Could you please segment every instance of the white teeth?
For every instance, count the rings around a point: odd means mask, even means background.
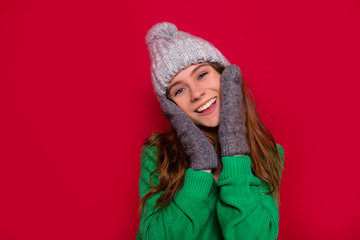
[[[201,112],[207,109],[214,103],[215,103],[216,99],[216,98],[217,97],[211,99],[211,100],[201,107],[200,106],[197,110],[196,108],[196,112]]]

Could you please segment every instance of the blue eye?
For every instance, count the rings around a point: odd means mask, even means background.
[[[181,92],[185,89],[181,88],[177,90],[174,95],[176,96],[176,95],[181,93]]]
[[[208,72],[203,72],[205,73],[200,74],[198,78],[199,80],[203,78],[207,73],[208,75]]]

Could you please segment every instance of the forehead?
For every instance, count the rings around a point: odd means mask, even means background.
[[[199,63],[197,64],[193,64],[183,69],[175,75],[171,81],[169,82],[173,83],[180,80],[184,78],[190,77],[192,74],[194,70],[198,69],[203,67],[210,66],[209,63]]]

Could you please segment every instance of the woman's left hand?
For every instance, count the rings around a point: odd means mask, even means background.
[[[246,108],[243,99],[244,99],[242,89],[242,76],[240,68],[237,65],[233,64],[225,68],[225,69],[221,75],[221,102],[220,121],[218,134],[221,147],[221,153],[222,157],[227,156],[232,156],[246,154],[250,154],[250,149],[247,141],[246,117]]]

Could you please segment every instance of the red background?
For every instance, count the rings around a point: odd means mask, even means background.
[[[147,30],[154,24],[161,21],[173,22],[182,30],[203,38],[214,44],[231,62],[239,65],[256,99],[260,113],[265,124],[285,150],[285,170],[281,187],[280,230],[279,239],[360,239],[359,220],[360,215],[359,158],[358,152],[359,110],[360,3],[356,0],[320,1],[184,1],[178,2],[162,0],[150,1],[60,1],[14,1],[0,1],[0,239],[135,239],[139,220],[136,215],[139,199],[138,193],[139,159],[142,141],[153,132],[166,128],[168,122],[162,115],[151,85],[149,58],[144,39]]]

